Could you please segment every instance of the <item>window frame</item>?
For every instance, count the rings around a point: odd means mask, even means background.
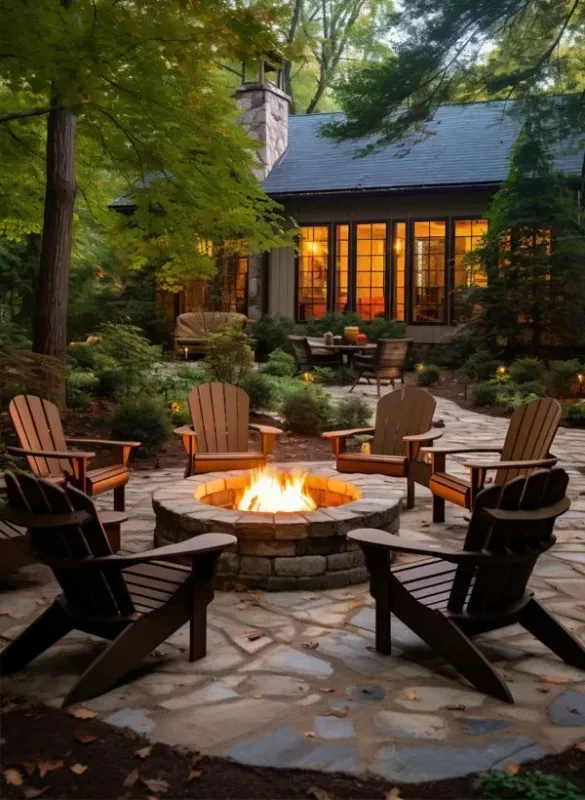
[[[298,223],[298,232],[296,238],[296,242],[294,263],[295,267],[294,284],[294,319],[295,323],[302,324],[309,320],[299,318],[299,272],[300,254],[301,228],[317,228],[322,227],[327,228],[328,233],[327,244],[328,248],[327,257],[326,277],[327,283],[326,288],[327,292],[326,299],[326,311],[329,312],[332,306],[332,302],[333,294],[331,290],[335,263],[332,257],[335,246],[334,237],[335,239],[334,226],[339,223],[329,222]]]
[[[449,325],[456,326],[460,324],[455,317],[455,292],[456,288],[455,281],[455,224],[458,221],[484,221],[487,223],[489,232],[489,221],[480,215],[455,215],[450,218],[451,240],[449,268],[450,287],[449,298]]]
[[[353,278],[353,293],[349,293],[350,301],[349,307],[351,313],[356,313],[357,293],[357,225],[372,225],[384,224],[386,227],[386,233],[384,239],[379,241],[385,241],[384,267],[383,271],[384,281],[383,293],[384,299],[384,318],[388,319],[391,307],[389,295],[391,277],[389,255],[390,257],[389,240],[389,234],[392,229],[392,218],[371,218],[362,220],[353,220],[350,224],[350,285]],[[351,246],[353,242],[353,251]]]
[[[409,218],[408,222],[407,241],[408,256],[407,263],[408,301],[407,324],[415,326],[447,326],[451,324],[450,319],[449,304],[450,276],[449,263],[451,258],[452,240],[450,234],[452,217],[447,216]],[[444,303],[445,319],[442,321],[416,320],[414,312],[414,292],[416,288],[414,278],[414,228],[416,223],[432,223],[441,221],[445,226],[445,252],[444,256],[443,285],[445,294]]]

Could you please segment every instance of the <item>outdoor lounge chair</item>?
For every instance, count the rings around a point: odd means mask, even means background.
[[[357,353],[354,357],[352,363],[353,368],[356,373],[356,377],[350,391],[351,393],[363,376],[369,383],[371,378],[375,378],[377,386],[377,393],[380,397],[381,389],[381,380],[388,380],[394,389],[396,379],[400,379],[401,383],[404,383],[404,371],[412,341],[411,339],[379,339],[374,354]]]
[[[17,672],[72,630],[80,630],[112,641],[82,675],[66,696],[64,705],[82,701],[108,691],[148,654],[185,623],[190,622],[190,661],[206,655],[206,622],[207,606],[213,598],[213,582],[217,560],[223,549],[235,543],[235,537],[221,533],[203,534],[179,543],[136,554],[113,554],[92,500],[85,494],[70,486],[62,488],[48,481],[25,474],[7,473],[5,477],[9,504],[0,514],[7,522],[27,528],[38,560],[51,567],[64,593],[0,654],[0,674]],[[192,559],[190,568],[163,560],[187,558]]]
[[[434,397],[424,389],[413,387],[402,387],[383,396],[377,403],[375,427],[326,432],[321,436],[330,440],[336,460],[336,468],[339,472],[354,473],[374,473],[407,478],[407,508],[414,507],[415,491],[415,482],[428,487],[430,467],[421,452],[421,448],[442,436],[442,431],[430,429],[436,405]],[[353,436],[373,434],[371,453],[355,453],[345,451],[347,439]]]
[[[561,407],[558,401],[552,398],[541,398],[518,408],[511,417],[505,441],[503,446],[484,446],[423,448],[423,453],[429,455],[431,473],[428,485],[433,494],[433,522],[440,523],[445,520],[445,499],[471,511],[478,492],[484,487],[487,471],[496,471],[494,483],[501,486],[513,478],[540,467],[552,467],[557,461],[549,452],[561,419]],[[501,453],[500,459],[494,459],[491,463],[472,460],[464,465],[470,470],[470,480],[446,473],[446,456],[450,454],[485,453]]]
[[[570,503],[565,493],[569,478],[563,469],[534,471],[529,477],[517,477],[503,487],[491,486],[478,494],[463,546],[458,549],[408,538],[408,531],[401,530],[400,537],[375,529],[358,529],[348,533],[348,539],[357,542],[363,551],[370,576],[370,591],[375,600],[376,651],[391,654],[391,613],[398,618],[430,647],[434,654],[444,659],[480,691],[513,704],[513,698],[503,679],[471,640],[473,636],[518,623],[567,663],[585,670],[585,648],[546,611],[526,586],[539,556],[555,544],[553,532],[555,519],[568,510]],[[394,553],[427,556],[423,559],[390,569],[391,560]]]
[[[271,455],[277,436],[283,432],[277,427],[249,423],[249,396],[243,389],[229,384],[216,382],[199,386],[189,393],[188,400],[193,425],[181,426],[175,430],[175,434],[181,436],[188,459],[184,477],[198,473],[242,469],[251,469],[264,466]],[[260,433],[260,452],[249,450],[248,433],[249,429]]]
[[[9,405],[10,416],[20,443],[20,447],[7,447],[11,454],[27,458],[30,470],[36,475],[62,485],[68,481],[91,496],[114,490],[114,509],[121,512],[125,511],[125,486],[131,476],[127,464],[132,448],[141,446],[139,442],[129,442],[71,438],[65,438],[58,408],[53,403],[32,395],[20,395],[13,398]],[[88,470],[88,463],[96,454],[88,450],[69,450],[69,445],[93,448],[105,448],[117,451],[115,464]]]

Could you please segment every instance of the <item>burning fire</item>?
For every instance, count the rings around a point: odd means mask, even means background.
[[[306,473],[281,473],[270,467],[253,471],[249,484],[237,502],[236,509],[242,511],[265,512],[273,513],[286,512],[313,511],[317,506],[313,499],[305,490]]]

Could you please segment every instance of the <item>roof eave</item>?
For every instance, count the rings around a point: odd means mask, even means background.
[[[502,185],[503,181],[464,183],[440,184],[427,184],[399,187],[384,186],[380,187],[353,187],[337,189],[327,189],[292,191],[271,191],[265,188],[266,194],[275,199],[280,199],[300,197],[324,197],[343,196],[355,194],[365,195],[396,194],[417,194],[423,192],[431,192],[436,193],[448,191],[467,191],[490,190],[498,189]]]

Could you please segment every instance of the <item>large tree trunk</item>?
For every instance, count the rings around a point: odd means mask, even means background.
[[[33,329],[33,352],[55,357],[64,364],[67,342],[68,287],[73,228],[74,205],[76,196],[75,155],[76,116],[65,110],[56,108],[48,116],[45,202],[39,277],[36,289]],[[56,390],[53,397],[61,405],[64,399],[64,386]]]

